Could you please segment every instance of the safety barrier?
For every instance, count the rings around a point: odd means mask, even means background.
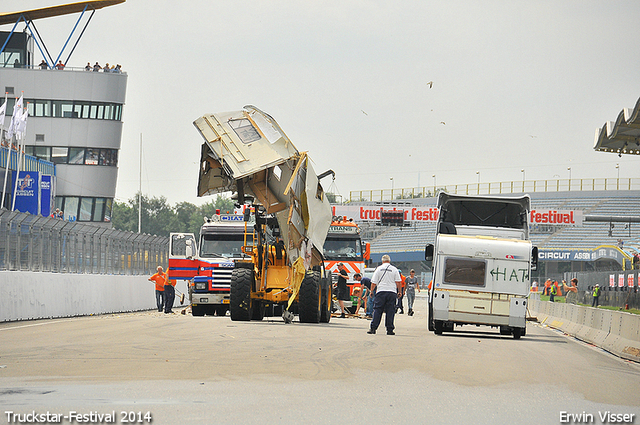
[[[149,310],[156,309],[155,292],[155,284],[147,280],[148,276],[103,275],[12,271],[0,271],[0,322],[82,316]],[[178,283],[177,288],[180,292],[186,292],[186,284]],[[178,296],[173,306],[179,305]]]
[[[640,362],[640,316],[622,311],[615,311],[563,303],[554,303],[537,299],[540,296],[532,296],[529,300],[529,309],[531,314],[537,317],[539,322],[560,330],[567,334],[594,345],[625,359]]]

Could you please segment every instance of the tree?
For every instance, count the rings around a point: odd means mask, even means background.
[[[233,213],[234,207],[234,201],[221,195],[217,196],[215,200],[204,204],[199,207],[188,202],[180,202],[173,207],[168,204],[164,196],[150,198],[142,195],[141,229],[142,233],[168,237],[171,232],[193,233],[199,236],[199,231],[204,221],[204,217],[212,217],[218,209],[223,214],[228,212]],[[134,232],[138,232],[138,194],[126,202],[114,202],[112,214],[112,223],[115,229]]]

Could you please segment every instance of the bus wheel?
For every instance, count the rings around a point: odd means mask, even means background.
[[[522,334],[522,328],[515,327],[517,328],[513,328],[513,335],[514,339],[520,339],[520,338]]]
[[[428,303],[428,309],[429,307],[428,316],[428,330],[432,332],[435,330],[434,327],[433,312],[432,314],[433,309],[432,307],[432,303]]]

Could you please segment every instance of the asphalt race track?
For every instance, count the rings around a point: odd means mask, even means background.
[[[367,335],[369,320],[356,318],[333,318],[329,324],[284,324],[281,318],[259,322],[233,322],[227,317],[197,317],[148,312],[0,324],[0,423],[19,423],[20,415],[58,415],[59,423],[81,423],[76,415],[86,423],[148,423],[151,417],[153,424],[250,424],[261,423],[350,424],[459,424],[548,424],[566,423],[567,415],[593,415],[593,423],[603,423],[599,416],[608,412],[640,422],[640,364],[628,362],[548,328],[529,322],[526,336],[518,341],[491,328],[462,327],[438,337],[426,330],[426,300],[420,296],[414,317],[396,315],[396,336],[387,336],[382,327],[376,335]]]

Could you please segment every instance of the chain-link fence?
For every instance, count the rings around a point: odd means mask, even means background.
[[[619,307],[623,309],[628,308],[640,308],[640,293],[639,289],[640,279],[640,270],[619,271],[593,272],[582,272],[564,273],[564,279],[568,282],[574,277],[578,279],[578,302],[591,305],[593,300],[592,294],[594,287],[597,283],[600,287],[599,305]]]
[[[130,275],[153,274],[159,264],[166,268],[168,260],[168,238],[116,230],[87,223],[73,222],[23,213],[0,210],[0,270],[45,272]]]

